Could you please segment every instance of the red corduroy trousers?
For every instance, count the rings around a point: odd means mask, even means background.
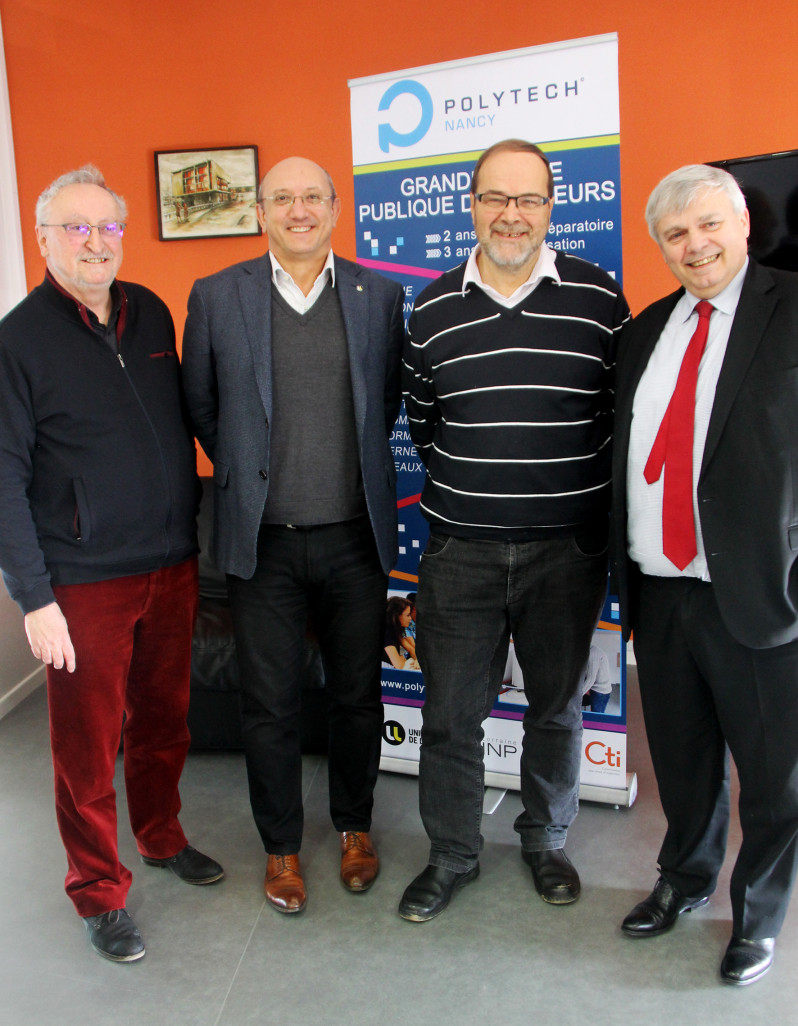
[[[191,641],[197,608],[197,562],[195,558],[159,571],[95,583],[55,586],[54,591],[67,622],[76,654],[76,672],[46,668],[57,821],[68,859],[66,890],[81,918],[124,907],[133,874],[118,859],[116,795],[113,782],[121,732],[124,740],[124,775],[130,822],[141,855],[168,859],[188,843],[178,820],[180,805],[178,785],[190,741],[186,720],[189,698]]]

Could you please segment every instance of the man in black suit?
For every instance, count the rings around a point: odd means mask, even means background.
[[[380,675],[387,581],[398,552],[394,462],[388,439],[399,409],[401,354],[404,332],[401,285],[333,254],[330,240],[341,209],[330,175],[315,162],[294,156],[278,163],[265,176],[259,188],[257,214],[269,241],[269,253],[195,282],[189,298],[183,353],[185,393],[198,440],[214,465],[214,556],[227,575],[241,677],[244,736],[252,811],[268,857],[264,888],[268,902],[280,913],[298,913],[305,907],[306,893],[299,861],[303,822],[300,734],[301,683],[307,619],[311,617],[323,658],[330,711],[329,790],[331,819],[340,835],[342,883],[352,892],[364,892],[378,875],[379,861],[369,834],[383,719]]]
[[[633,631],[646,728],[668,830],[659,854],[660,877],[651,895],[631,911],[620,928],[629,937],[652,937],[671,928],[681,913],[703,906],[714,889],[725,852],[729,815],[729,750],[739,772],[742,843],[730,882],[734,930],[720,967],[722,981],[743,986],[760,978],[771,966],[775,940],[784,920],[796,871],[798,819],[798,384],[798,276],[760,266],[748,257],[749,216],[741,190],[730,174],[715,168],[693,164],[668,175],[653,191],[646,210],[649,229],[682,289],[647,308],[623,333],[617,367],[614,518],[618,581],[625,632]],[[683,405],[691,350],[694,368],[689,400]],[[678,442],[687,430],[687,456],[679,465]],[[708,335],[702,356],[696,330],[699,321]]]

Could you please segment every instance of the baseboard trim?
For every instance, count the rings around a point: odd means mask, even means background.
[[[40,665],[4,695],[0,699],[0,721],[7,715],[29,695],[45,682],[46,672],[44,665]]]

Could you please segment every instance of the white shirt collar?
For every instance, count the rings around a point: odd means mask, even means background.
[[[749,260],[747,256],[743,265],[734,277],[724,289],[709,301],[715,310],[733,317],[735,313],[740,297],[745,277],[749,264]],[[685,321],[689,318],[701,298],[686,290],[677,305],[678,311],[678,316],[682,316]]]
[[[330,249],[322,269],[309,293],[306,297],[290,274],[281,265],[273,253],[269,251],[272,267],[272,281],[282,297],[298,312],[303,313],[312,307],[326,285],[328,278],[335,288],[335,266],[333,253]]]
[[[555,263],[556,253],[547,243],[543,241],[538,252],[538,257],[528,279],[509,297],[504,296],[491,286],[485,283],[482,279],[477,262],[477,257],[480,249],[477,245],[472,251],[468,259],[465,269],[462,288],[464,293],[470,284],[474,284],[496,301],[507,307],[513,307],[529,295],[543,278],[547,277],[559,283],[561,280]]]

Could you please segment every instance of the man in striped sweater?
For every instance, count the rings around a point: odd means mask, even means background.
[[[522,140],[506,140],[487,149],[475,166],[471,186],[471,208],[478,244],[467,262],[442,275],[420,295],[412,315],[405,357],[405,400],[411,435],[427,471],[421,504],[432,531],[421,562],[417,604],[417,652],[426,683],[419,784],[421,815],[431,842],[429,865],[405,890],[398,914],[418,923],[442,913],[455,892],[478,875],[484,775],[481,726],[498,695],[511,634],[524,679],[527,700],[521,768],[522,811],[514,823],[538,893],[553,905],[575,902],[581,889],[577,872],[563,851],[567,830],[577,813],[581,741],[581,677],[606,588],[611,453],[613,368],[617,335],[630,313],[618,284],[598,267],[550,249],[545,242],[553,201],[553,175],[542,150]]]

